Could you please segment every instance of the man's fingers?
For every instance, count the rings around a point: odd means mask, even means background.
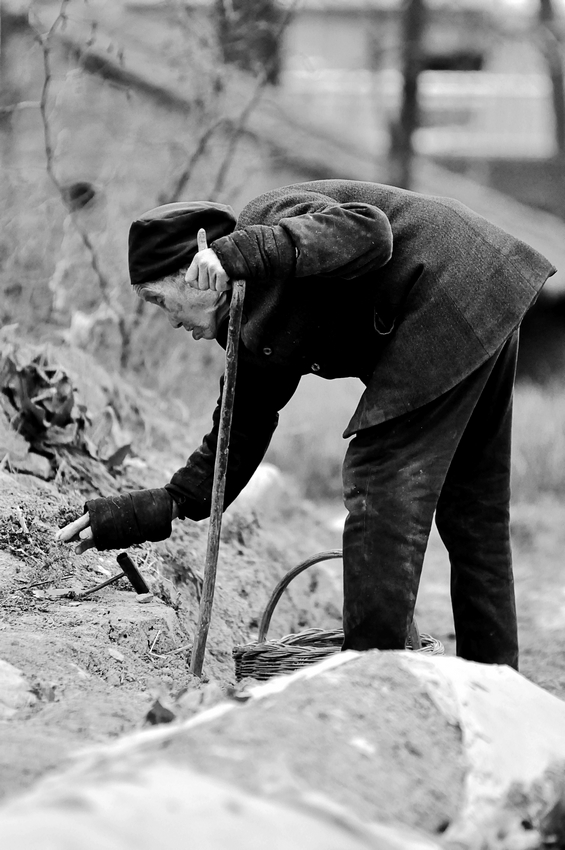
[[[81,531],[79,535],[79,542],[74,551],[77,554],[82,554],[82,553],[95,545],[92,529],[89,525],[88,527]]]
[[[221,273],[217,275],[215,283],[215,287],[218,292],[223,292],[227,291],[231,289],[231,284],[229,279],[226,273],[222,271]]]
[[[79,533],[88,527],[90,523],[90,518],[88,512],[78,519],[72,522],[57,532],[55,536],[57,541],[64,542],[71,542],[74,538],[78,537]]]
[[[219,266],[213,270],[209,270],[209,274],[210,288],[221,293],[231,288],[228,276],[223,267]]]
[[[199,269],[198,280],[198,288],[201,290],[206,290],[211,288],[211,276],[208,268],[201,264]]]
[[[204,291],[209,289],[220,292],[230,289],[228,276],[213,249],[207,248],[205,231],[202,227],[197,235],[198,250],[189,267],[185,276],[185,281],[192,287]]]
[[[206,232],[204,228],[199,228],[197,235],[197,243],[198,251],[204,250],[208,247],[207,243],[207,239]]]
[[[92,529],[90,526],[90,517],[88,512],[78,519],[70,523],[56,533],[56,539],[62,543],[78,542],[74,549],[76,554],[81,554],[95,545]]]

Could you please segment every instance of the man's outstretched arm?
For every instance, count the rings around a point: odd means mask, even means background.
[[[186,465],[177,471],[165,487],[131,492],[118,496],[91,500],[85,504],[85,514],[59,531],[56,538],[62,542],[76,544],[75,553],[80,554],[92,547],[102,550],[126,547],[149,540],[155,541],[165,539],[171,534],[172,520],[178,517],[199,520],[209,516],[210,511],[215,458],[218,436],[221,396],[213,416],[212,430],[188,459]],[[286,369],[267,368],[253,361],[252,357],[241,344],[230,443],[224,507],[228,506],[245,486],[263,458],[278,422],[278,412],[289,400],[298,386],[300,374]]]

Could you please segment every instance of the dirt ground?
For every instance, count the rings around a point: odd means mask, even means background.
[[[197,621],[208,524],[178,523],[170,539],[161,544],[146,544],[129,551],[153,592],[153,598],[141,605],[126,578],[81,601],[71,597],[119,572],[114,553],[99,553],[93,550],[78,558],[70,547],[54,542],[55,530],[83,512],[84,496],[68,485],[55,485],[30,476],[0,472],[0,659],[23,671],[34,696],[33,705],[0,723],[0,795],[15,794],[47,771],[62,764],[67,754],[86,744],[107,740],[155,720],[161,705],[184,717],[222,698],[235,683],[232,647],[255,639],[260,615],[280,575],[304,557],[323,548],[322,525],[307,506],[287,508],[295,516],[293,528],[279,523],[262,526],[256,515],[235,513],[224,520],[214,610],[201,682],[189,673],[190,652]],[[271,627],[273,635],[302,630],[308,623],[339,625],[339,610],[335,603],[338,574],[329,575],[325,588],[317,589],[324,564],[280,601]],[[166,461],[156,454],[142,473],[148,485]],[[124,490],[141,487],[135,468],[118,483]]]
[[[224,523],[215,607],[202,682],[189,675],[188,663],[197,617],[206,542],[207,523],[178,523],[170,540],[133,549],[131,553],[154,593],[151,601],[141,605],[125,579],[84,601],[73,600],[71,591],[86,589],[118,571],[115,554],[91,552],[80,558],[53,539],[56,529],[81,512],[84,496],[72,482],[56,485],[29,476],[0,471],[0,658],[20,669],[33,689],[34,703],[11,718],[0,722],[0,795],[9,796],[29,786],[36,778],[63,765],[68,754],[88,744],[106,741],[154,721],[163,707],[184,718],[230,694],[235,686],[232,646],[253,640],[268,596],[282,574],[309,554],[339,545],[338,506],[316,508],[291,496],[281,502],[281,516],[259,519],[253,514],[235,514]],[[513,530],[523,674],[558,697],[565,697],[565,586],[561,571],[565,532],[561,504],[551,501],[514,507]],[[280,601],[269,634],[273,637],[315,626],[333,628],[339,625],[341,569],[338,560],[316,566],[296,579]],[[447,559],[436,533],[432,534],[417,609],[420,629],[443,641],[447,654],[454,654]],[[171,459],[153,452],[142,470],[134,465],[118,475],[117,488],[153,487]]]

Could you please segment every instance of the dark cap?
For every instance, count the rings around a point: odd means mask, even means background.
[[[195,201],[166,204],[153,209],[145,213],[131,225],[129,233],[128,257],[131,285],[145,283],[159,279],[189,265],[197,251],[197,233],[200,228],[205,228],[208,244],[219,237],[227,235],[234,230],[236,219],[233,209],[229,206],[206,201],[202,202]]]

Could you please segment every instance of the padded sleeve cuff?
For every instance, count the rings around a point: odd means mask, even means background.
[[[218,256],[222,265],[232,280],[243,279],[249,282],[277,279],[285,279],[294,273],[296,258],[296,252],[290,236],[282,227],[254,225],[235,231],[231,234],[215,240],[210,246]]]
[[[96,548],[100,551],[111,549],[124,548],[147,541],[159,541],[169,537],[172,529],[172,498],[164,488],[156,488],[135,491],[116,497],[94,499],[85,502],[85,511],[90,515],[90,523]]]

